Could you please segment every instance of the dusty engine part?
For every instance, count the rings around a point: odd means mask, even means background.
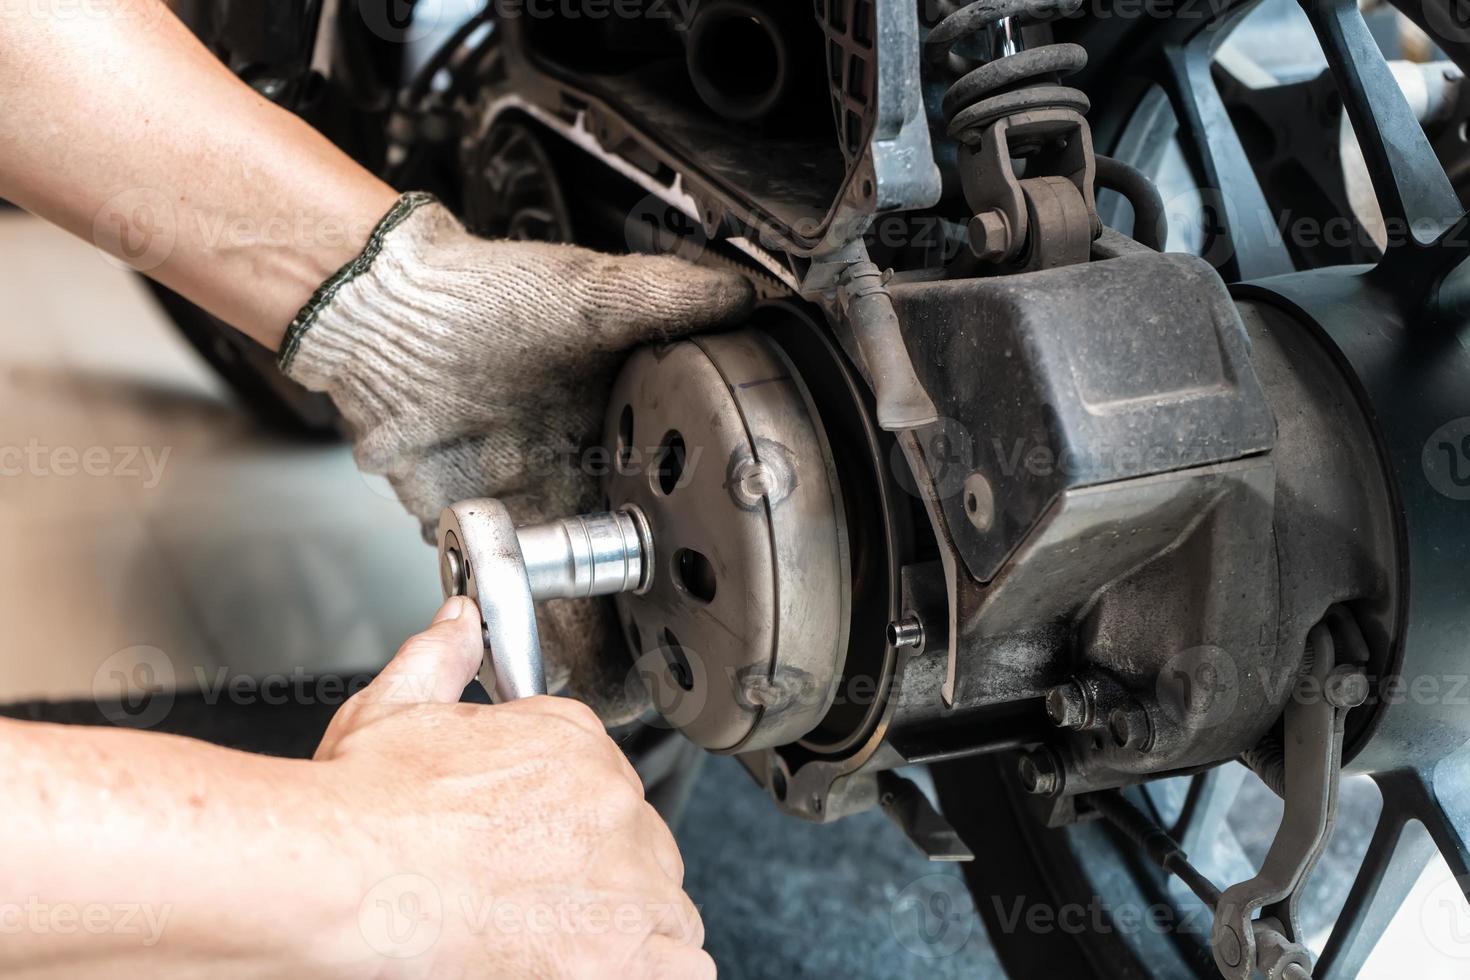
[[[1090,105],[1082,91],[1059,83],[1060,78],[1084,68],[1088,53],[1078,45],[1050,43],[1024,49],[1021,30],[1023,17],[1032,21],[1068,16],[1081,5],[1074,0],[1042,5],[1026,0],[976,0],[961,7],[934,27],[925,43],[945,49],[952,59],[968,63],[968,45],[977,39],[989,42],[992,49],[950,87],[942,99],[950,136],[959,142],[959,165],[965,196],[974,214],[969,223],[970,248],[979,261],[1021,269],[1044,269],[1085,262],[1101,227],[1094,198],[1094,161],[1090,130],[1083,115]],[[1025,158],[1024,176],[1018,176],[1012,160]]]
[[[741,332],[691,340],[633,354],[613,389],[607,438],[615,460],[605,488],[610,507],[635,507],[645,515],[656,543],[649,585],[643,593],[618,599],[622,621],[664,718],[704,748],[725,753],[794,742],[816,727],[832,702],[847,643],[851,585],[845,518],[826,439],[807,392],[778,348],[756,332]]]

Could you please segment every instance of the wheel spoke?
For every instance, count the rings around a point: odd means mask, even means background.
[[[1444,325],[1456,330],[1464,325],[1464,310],[1470,307],[1470,286],[1463,273],[1457,273],[1470,255],[1470,215],[1464,215],[1452,224],[1433,244],[1390,248],[1375,273],[1377,280],[1387,292],[1396,298],[1400,307],[1411,316],[1423,316],[1422,322],[1432,328]]]
[[[1375,776],[1382,794],[1383,808],[1363,862],[1313,974],[1322,978],[1355,978],[1437,851],[1470,899],[1470,754],[1460,751],[1428,769],[1402,771]]]
[[[1415,813],[1425,824],[1452,873],[1458,878],[1470,899],[1470,755],[1463,751],[1447,757],[1430,769],[1415,773],[1408,789]]]
[[[1185,44],[1165,46],[1162,82],[1178,117],[1183,149],[1204,185],[1204,215],[1210,223],[1204,257],[1211,259],[1227,281],[1248,280],[1292,272],[1293,266],[1259,182],[1212,77],[1214,48],[1208,32]]]
[[[1356,0],[1301,0],[1330,66],[1366,162],[1389,233],[1389,250],[1409,240],[1424,246],[1436,240],[1464,211],[1416,116],[1408,104],[1358,9]]]
[[[1422,824],[1399,809],[1385,804],[1363,862],[1314,971],[1317,978],[1352,978],[1358,976],[1362,967],[1435,853],[1434,842]],[[1386,784],[1381,789],[1387,801],[1391,791]]]

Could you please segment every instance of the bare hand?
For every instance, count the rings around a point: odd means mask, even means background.
[[[645,800],[637,775],[590,710],[575,701],[542,697],[495,707],[457,703],[483,655],[475,605],[456,598],[445,605],[428,631],[409,640],[379,677],[338,712],[316,754],[336,806],[368,836],[370,854],[358,932],[338,948],[373,959],[376,972],[386,976],[714,977],[714,961],[702,951],[703,927],[697,910],[682,890],[683,863],[669,829]]]

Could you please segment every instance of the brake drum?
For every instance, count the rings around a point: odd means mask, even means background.
[[[717,752],[751,751],[796,741],[817,726],[833,701],[847,643],[851,588],[843,508],[829,448],[809,394],[784,354],[761,333],[738,332],[641,349],[632,355],[615,384],[608,415],[607,445],[614,450],[606,492],[611,509],[633,505],[645,516],[653,545],[652,575],[644,590],[617,598],[622,624],[659,714],[703,748]]]

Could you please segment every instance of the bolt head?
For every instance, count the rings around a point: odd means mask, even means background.
[[[1006,258],[1011,250],[1011,232],[1009,222],[1003,213],[997,210],[990,210],[973,216],[969,224],[970,245],[975,255],[983,261],[998,262]]]
[[[1143,751],[1148,747],[1151,740],[1150,723],[1142,709],[1118,707],[1109,716],[1108,725],[1114,741],[1119,748],[1133,748]]]
[[[1018,764],[1018,774],[1023,788],[1026,792],[1037,795],[1054,795],[1060,787],[1061,778],[1051,754],[1044,750],[1036,750],[1021,757]]]
[[[1132,724],[1127,711],[1120,708],[1114,710],[1109,717],[1109,730],[1116,744],[1120,747],[1126,747],[1132,739]]]
[[[1334,668],[1324,682],[1324,695],[1327,701],[1335,707],[1342,709],[1356,708],[1364,703],[1367,699],[1369,688],[1367,677],[1354,666],[1345,664]]]
[[[1214,947],[1217,955],[1228,967],[1235,967],[1240,964],[1243,954],[1241,938],[1229,924],[1222,926],[1216,933],[1214,937]]]
[[[1070,681],[1049,690],[1046,695],[1045,704],[1048,715],[1054,723],[1065,728],[1079,728],[1085,725],[1090,712],[1087,695],[1081,684],[1075,681]]]

